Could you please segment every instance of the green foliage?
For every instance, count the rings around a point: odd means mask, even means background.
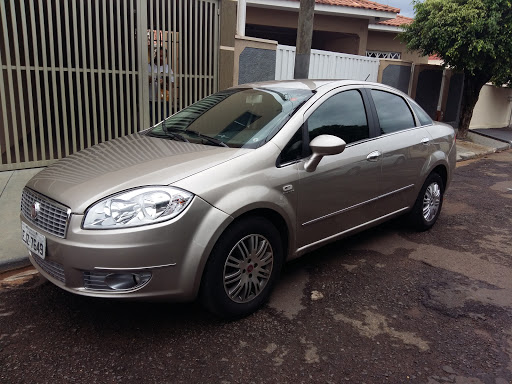
[[[406,43],[409,50],[416,50],[425,55],[437,54],[443,59],[446,65],[485,82],[492,81],[498,84],[512,84],[512,0],[426,0],[422,2],[414,0],[416,15],[413,23],[405,27],[405,31],[401,37]]]

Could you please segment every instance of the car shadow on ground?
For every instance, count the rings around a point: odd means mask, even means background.
[[[40,275],[36,274],[29,280],[23,284],[0,292],[6,301],[10,301],[6,291],[13,293],[17,301],[24,303],[24,311],[28,318],[41,318],[40,310],[50,310],[53,318],[58,324],[60,319],[63,324],[76,324],[85,323],[96,329],[115,329],[122,332],[139,331],[144,332],[149,328],[154,329],[159,327],[178,326],[203,326],[207,324],[222,324],[227,322],[215,317],[204,310],[198,301],[187,303],[177,303],[162,301],[144,301],[107,299],[82,296],[67,292],[49,282]],[[344,263],[344,253],[353,247],[364,243],[377,236],[384,236],[389,233],[407,231],[399,220],[394,220],[344,239],[329,244],[285,264],[278,286],[283,290],[287,290],[286,283],[287,277],[295,274],[299,271],[307,271],[315,266],[330,263]],[[266,306],[262,311],[268,310]]]

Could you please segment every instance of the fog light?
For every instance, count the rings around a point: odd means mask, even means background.
[[[114,290],[126,290],[131,289],[144,284],[148,282],[151,277],[151,273],[147,272],[141,273],[114,273],[110,274],[105,277],[105,284],[110,288]]]

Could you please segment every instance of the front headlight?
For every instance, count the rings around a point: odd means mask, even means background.
[[[192,200],[193,194],[177,188],[161,186],[162,187],[144,187],[124,192],[110,197],[96,203],[87,210],[83,225],[83,229],[110,229],[132,227],[156,223],[168,220],[180,214],[188,205]]]

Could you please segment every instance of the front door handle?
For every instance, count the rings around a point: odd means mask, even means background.
[[[378,160],[381,156],[382,155],[380,151],[374,151],[369,154],[368,153],[367,160],[373,162],[379,161]]]
[[[427,145],[429,144],[430,140],[430,139],[425,137],[425,139],[424,137],[421,141],[422,144]]]

